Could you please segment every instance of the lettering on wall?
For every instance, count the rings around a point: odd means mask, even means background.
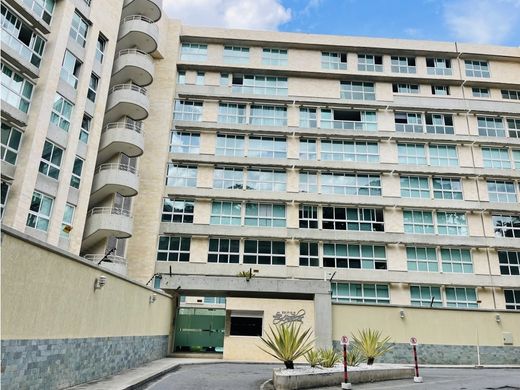
[[[273,316],[273,324],[276,325],[281,325],[296,322],[303,323],[303,320],[306,313],[304,309],[301,309],[296,312],[297,311],[279,311],[274,315]]]

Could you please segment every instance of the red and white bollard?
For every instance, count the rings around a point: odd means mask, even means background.
[[[423,382],[423,378],[419,375],[418,361],[417,354],[416,346],[418,345],[417,338],[413,337],[411,337],[410,341],[410,345],[412,345],[414,358],[415,370],[414,382],[417,383],[421,383]]]
[[[343,354],[344,374],[344,380],[342,384],[341,385],[341,389],[348,389],[348,390],[352,389],[352,387],[351,383],[349,383],[348,375],[347,360],[347,348],[349,344],[349,338],[346,336],[342,336],[341,340],[341,344],[343,347]]]

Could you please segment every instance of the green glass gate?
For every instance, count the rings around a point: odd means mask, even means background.
[[[223,347],[225,320],[225,309],[195,308],[188,308],[182,307],[178,309],[175,321],[174,352],[212,352],[223,353]]]

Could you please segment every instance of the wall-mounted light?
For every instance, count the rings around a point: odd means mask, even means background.
[[[106,285],[107,281],[107,277],[102,275],[95,279],[94,288],[94,290],[99,289],[100,289]]]
[[[501,318],[500,314],[496,314],[495,319],[497,323],[500,323],[501,322]]]
[[[149,298],[149,303],[151,304],[155,302],[157,297],[157,294],[153,293],[155,294],[152,294]]]
[[[405,318],[405,311],[401,309],[399,313],[400,314],[400,318],[403,319]]]

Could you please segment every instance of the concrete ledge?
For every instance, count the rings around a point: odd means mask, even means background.
[[[305,389],[340,385],[343,381],[343,368],[340,364],[332,368],[312,368],[288,370],[286,369],[279,369],[273,370],[273,385],[276,390],[288,390]],[[370,366],[364,364],[357,367],[349,368],[349,379],[350,383],[362,383],[412,378],[414,377],[414,368],[400,365],[382,364],[377,364]]]

